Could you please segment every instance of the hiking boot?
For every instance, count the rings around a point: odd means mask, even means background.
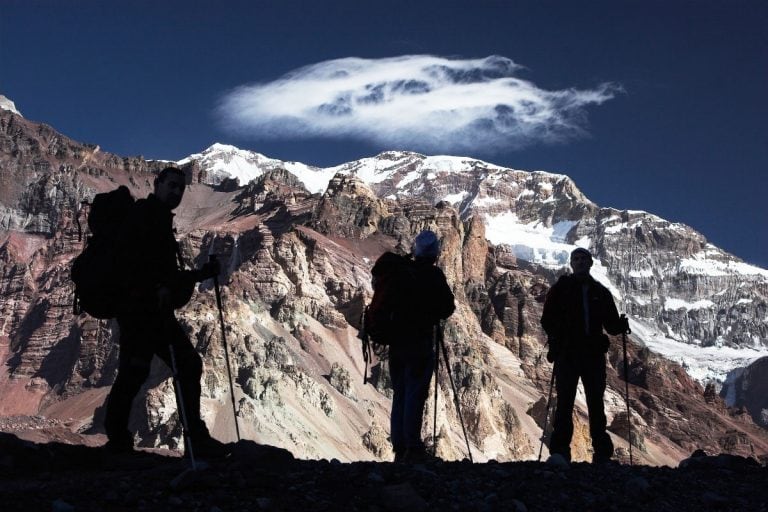
[[[196,436],[191,438],[192,449],[195,457],[206,458],[215,458],[226,457],[232,452],[232,445],[223,443],[212,437],[206,432],[205,434]],[[187,441],[185,437],[185,449],[188,450]]]
[[[103,449],[112,454],[119,454],[132,453],[134,450],[133,437],[127,437],[121,436],[111,438],[103,445]]]
[[[612,457],[614,454],[614,448],[611,442],[609,442],[597,447],[594,452],[592,459],[592,463],[597,465],[600,464],[605,464],[611,461]]]
[[[597,465],[604,465],[608,463],[612,462],[611,456],[609,455],[602,455],[594,454],[592,460],[592,464]]]
[[[549,466],[562,469],[570,469],[570,457],[563,454],[557,453],[552,453],[548,458],[545,463]]]
[[[431,454],[423,447],[412,447],[406,449],[402,457],[402,462],[412,464],[421,464],[438,462],[443,460]]]

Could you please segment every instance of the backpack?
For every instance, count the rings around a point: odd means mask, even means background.
[[[374,294],[370,304],[364,308],[361,317],[361,326],[358,336],[362,342],[362,349],[365,365],[363,382],[367,385],[368,379],[367,374],[368,366],[372,361],[372,352],[382,355],[381,349],[397,343],[399,337],[403,330],[397,326],[403,324],[396,321],[403,320],[404,314],[412,304],[416,289],[415,281],[416,273],[410,258],[390,252],[385,252],[377,260],[371,272]],[[376,345],[376,349],[372,349],[372,344]]]
[[[122,225],[134,206],[135,201],[127,187],[121,186],[114,190],[96,195],[90,205],[88,223],[91,233],[81,254],[74,259],[71,269],[71,278],[75,286],[75,295],[73,307],[74,314],[85,312],[98,319],[106,319],[115,317],[120,302],[125,293],[118,277],[120,270],[118,245]]]
[[[412,260],[408,257],[389,252],[385,252],[376,262],[372,270],[372,279],[374,293],[371,302],[365,310],[363,321],[365,333],[375,344],[387,346],[397,345],[401,338],[403,333],[412,327],[418,307],[417,295],[419,291],[417,283],[418,276]]]

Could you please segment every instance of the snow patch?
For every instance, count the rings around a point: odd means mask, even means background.
[[[478,207],[485,207],[495,205],[504,202],[500,199],[486,196],[481,198],[475,199],[472,203],[473,206]]]
[[[21,113],[17,109],[14,102],[9,99],[3,95],[0,95],[0,109],[7,110],[17,115],[21,116]]]
[[[604,228],[604,233],[609,234],[615,234],[621,232],[624,227],[626,227],[626,223],[620,223],[615,225],[609,226]]]
[[[575,241],[575,246],[578,247],[588,249],[591,245],[591,238],[587,236],[585,236]]]
[[[421,177],[421,173],[417,172],[409,172],[404,178],[399,181],[397,185],[399,189],[403,189],[409,184],[417,180]]]
[[[735,348],[723,346],[713,346],[703,347],[672,340],[654,326],[642,321],[630,318],[630,327],[634,334],[641,339],[643,344],[654,352],[680,364],[692,378],[703,384],[714,381],[722,384],[726,379],[728,373],[737,368],[745,367],[761,357],[768,355],[768,348],[764,347],[754,348]]]
[[[692,258],[681,259],[680,264],[680,271],[695,275],[716,276],[725,276],[734,274],[749,275],[757,275],[768,278],[768,270],[764,269],[742,262],[734,261],[730,260],[726,261],[707,259],[708,252],[695,254]]]
[[[530,197],[535,195],[535,194],[532,190],[526,189],[524,189],[517,197],[517,199],[520,199],[524,197]]]
[[[465,198],[469,196],[469,193],[465,191],[459,193],[453,194],[449,194],[443,197],[442,201],[446,201],[454,205],[462,202]]]
[[[616,287],[608,275],[608,268],[602,265],[601,261],[595,260],[589,274],[609,290],[617,303],[618,304],[623,302],[623,295],[620,289]]]
[[[553,241],[565,243],[567,234],[574,226],[578,224],[578,221],[563,221],[555,223],[552,227],[552,233],[551,238]]]
[[[690,310],[705,309],[713,307],[715,305],[712,301],[704,299],[692,303],[676,298],[666,298],[664,302],[664,308],[668,310],[677,310],[681,309]]]
[[[517,258],[553,268],[558,268],[568,263],[570,252],[577,246],[565,243],[565,237],[572,227],[578,223],[574,221],[564,221],[549,227],[538,221],[526,224],[519,222],[517,215],[513,211],[494,216],[486,216],[486,237],[492,244],[499,245],[504,244],[510,246]]]

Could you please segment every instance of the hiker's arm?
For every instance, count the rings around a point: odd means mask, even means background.
[[[200,269],[179,271],[176,275],[170,287],[172,291],[170,304],[174,310],[180,308],[189,303],[197,283],[211,278],[220,274],[220,265],[218,261],[212,261],[203,265]]]
[[[450,288],[447,283],[447,280],[443,272],[439,268],[435,267],[436,273],[435,280],[436,288],[438,292],[436,296],[437,300],[435,302],[435,315],[436,319],[446,319],[452,315],[455,310],[455,298]]]
[[[549,291],[546,297],[540,322],[547,336],[547,359],[550,363],[554,363],[559,359],[562,352],[562,338],[563,324],[565,320],[562,302],[564,284],[559,280]]]
[[[562,286],[561,281],[557,281],[548,292],[544,303],[542,315],[540,322],[547,335],[551,338],[558,338],[562,328],[563,318],[561,302],[562,298]]]
[[[617,335],[628,331],[628,321],[625,315],[619,315],[614,301],[609,291],[605,288],[604,292],[603,305],[603,318],[604,326],[607,332],[612,335]]]

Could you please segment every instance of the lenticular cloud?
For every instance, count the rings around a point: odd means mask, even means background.
[[[522,67],[507,58],[496,55],[481,59],[451,59],[426,55],[413,55],[382,59],[345,58],[327,61],[300,68],[272,82],[239,87],[225,95],[219,107],[224,124],[242,134],[260,138],[305,138],[314,137],[357,138],[387,147],[431,151],[483,150],[490,151],[522,147],[532,143],[561,141],[583,134],[587,106],[600,104],[612,98],[619,88],[613,84],[601,84],[590,90],[573,89],[549,91],[514,76]]]

